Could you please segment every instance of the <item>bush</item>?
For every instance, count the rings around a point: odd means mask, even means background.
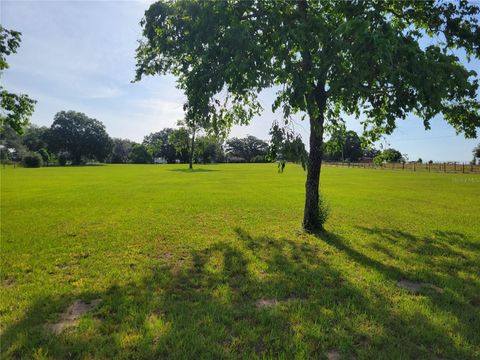
[[[65,166],[67,162],[67,155],[65,153],[61,153],[58,158],[58,162],[60,166]]]
[[[320,193],[319,198],[319,211],[318,218],[319,224],[323,227],[327,220],[329,216],[330,212],[330,207],[328,203],[326,202],[324,197]]]
[[[37,153],[30,153],[32,154],[27,154],[27,155],[23,157],[22,162],[24,167],[29,168],[36,168],[41,167],[42,163],[42,159],[40,155]]]

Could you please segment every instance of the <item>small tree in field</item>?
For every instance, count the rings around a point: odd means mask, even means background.
[[[341,114],[355,115],[358,119],[363,114],[364,135],[373,140],[394,131],[397,119],[404,119],[411,113],[415,113],[428,129],[432,118],[439,114],[460,133],[474,139],[480,124],[480,104],[478,100],[478,75],[464,67],[452,50],[461,49],[470,57],[480,58],[479,9],[478,3],[463,1],[334,1],[279,0],[275,1],[163,0],[151,5],[141,23],[144,36],[137,51],[137,76],[173,73],[178,79],[178,85],[186,94],[189,113],[186,118],[208,119],[211,126],[218,129],[227,128],[234,122],[247,123],[260,108],[256,95],[263,89],[278,85],[277,96],[272,105],[274,109],[282,109],[286,122],[293,113],[302,113],[309,121],[310,131],[303,227],[308,230],[322,229],[323,225],[319,210],[319,193],[324,133],[333,133],[342,125]],[[429,39],[427,45],[420,44],[423,38]]]

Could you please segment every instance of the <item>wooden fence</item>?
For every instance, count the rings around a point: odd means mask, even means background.
[[[475,173],[480,174],[480,165],[475,165],[468,163],[458,163],[454,162],[446,163],[388,163],[380,165],[376,165],[373,163],[364,163],[342,162],[323,162],[323,165],[329,166],[340,167],[365,168],[383,170],[397,170],[402,171],[425,172],[459,173],[466,173],[470,174]]]

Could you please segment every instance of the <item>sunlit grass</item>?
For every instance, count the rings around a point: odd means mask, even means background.
[[[298,166],[288,165],[284,174],[277,173],[275,164],[196,166],[200,171],[183,171],[185,165],[133,165],[1,170],[1,274],[2,278],[1,299],[2,358],[249,358],[256,357],[287,358],[325,358],[329,352],[337,352],[345,358],[382,358],[471,359],[480,358],[480,177],[473,175],[420,173],[333,168],[323,168],[322,187],[331,210],[325,233],[317,236],[303,233],[300,227],[303,210],[305,172]],[[54,336],[47,326],[58,321],[61,313],[76,300],[102,299],[99,305],[80,319],[78,325]],[[431,284],[415,294],[397,286],[399,279]]]

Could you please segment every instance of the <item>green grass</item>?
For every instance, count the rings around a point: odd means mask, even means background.
[[[480,351],[480,177],[472,175],[399,172],[341,168],[323,168],[322,187],[331,209],[326,234],[315,236],[300,231],[303,208],[305,173],[298,166],[288,165],[284,174],[277,173],[275,164],[237,165],[197,166],[198,171],[184,171],[185,165],[133,165],[1,170],[1,358],[129,358],[198,358],[326,358],[329,351],[336,351],[346,359],[479,359]],[[65,309],[77,299],[87,300],[101,298],[100,306],[81,318],[79,324],[57,336],[50,333],[45,324],[55,323]],[[396,285],[402,279],[430,283],[441,289],[425,288],[415,295]],[[255,302],[260,299],[277,300],[276,306],[258,308]]]

